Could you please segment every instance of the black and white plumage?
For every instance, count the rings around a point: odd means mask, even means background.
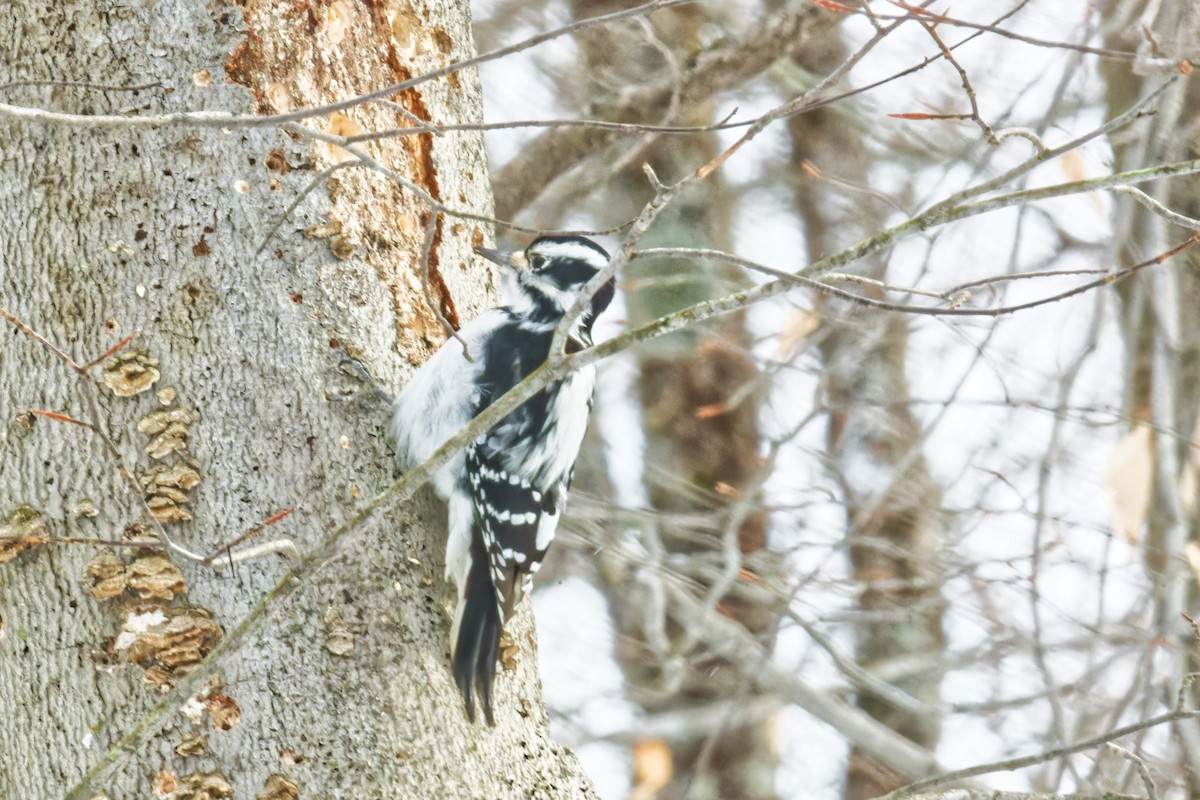
[[[595,378],[593,367],[587,366],[550,385],[507,416],[433,477],[436,493],[448,503],[449,527],[446,554],[446,576],[456,584],[458,597],[451,634],[453,674],[465,701],[467,716],[473,721],[476,689],[488,723],[493,723],[492,693],[501,633],[550,546],[565,504],[574,464],[587,426]],[[414,376],[394,402],[391,429],[402,470],[421,463],[493,401],[518,384],[547,359],[554,332],[586,283],[610,260],[604,249],[582,237],[540,237],[522,252],[509,255],[478,248],[478,254],[513,270],[506,291],[507,304],[484,312],[458,331],[474,360],[466,359],[461,343],[449,339]],[[613,298],[612,282],[602,287],[569,332],[568,353],[591,345],[591,325]]]

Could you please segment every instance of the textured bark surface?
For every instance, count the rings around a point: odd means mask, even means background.
[[[271,236],[287,207],[316,175],[346,154],[271,127],[102,128],[18,122],[0,114],[0,304],[82,364],[137,329],[124,381],[160,374],[148,391],[121,398],[97,381],[95,420],[139,480],[165,464],[199,477],[158,491],[186,513],[159,509],[174,540],[205,553],[293,505],[301,509],[259,534],[259,540],[287,536],[305,552],[393,479],[384,397],[346,359],[364,363],[389,393],[445,336],[424,302],[419,257],[427,212],[418,200],[374,172],[347,167],[310,193]],[[221,665],[220,686],[194,714],[168,717],[149,746],[127,756],[82,796],[147,797],[152,788],[230,787],[237,797],[289,797],[284,778],[310,797],[589,797],[592,790],[572,757],[549,739],[534,668],[531,625],[524,615],[513,632],[521,653],[498,681],[498,727],[468,726],[449,675],[440,514],[427,504],[377,515],[312,582],[271,608],[268,621]],[[157,84],[135,92],[34,84],[6,87],[3,101],[78,114],[140,114],[199,109],[258,114],[294,110],[385,86],[472,53],[465,3],[440,0],[420,4],[139,3],[17,1],[0,27],[0,83],[51,79],[119,86]],[[279,559],[259,559],[222,572],[172,557],[180,573],[145,551],[50,542],[0,565],[0,797],[62,797],[156,702],[174,667],[190,664],[272,587],[287,568]],[[99,435],[80,426],[29,414],[37,408],[92,422],[89,403],[67,366],[10,323],[0,333],[0,517],[5,535],[36,528],[50,535],[118,540],[135,525],[153,528]],[[489,213],[482,142],[476,134],[395,138],[366,149],[407,179],[454,207]],[[430,266],[431,292],[447,317],[467,319],[490,301],[493,278],[469,254],[485,233],[474,224],[446,218],[435,238]],[[414,116],[465,122],[481,118],[478,83],[467,72],[389,98]],[[406,115],[380,102],[307,122],[334,133],[405,126]],[[160,647],[114,639],[135,613],[156,621]],[[156,432],[154,412],[166,410],[181,427]],[[226,731],[218,722],[237,704],[241,719]]]

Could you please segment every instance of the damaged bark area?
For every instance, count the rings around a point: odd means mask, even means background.
[[[264,0],[249,0],[239,4],[247,35],[225,61],[226,78],[253,91],[258,113],[266,115],[286,114],[300,108],[318,107],[405,81],[428,68],[450,64],[454,45],[448,32],[427,22],[407,3],[296,2],[283,8]],[[455,331],[463,324],[443,270],[444,216],[413,202],[406,189],[379,173],[360,168],[337,171],[326,180],[330,198],[329,223],[339,231],[327,239],[330,249],[338,259],[354,254],[368,262],[393,298],[399,335],[404,350],[431,351],[445,339],[445,323]],[[410,128],[434,121],[420,87],[411,87],[379,101],[307,120],[303,123],[337,136]],[[357,143],[357,147],[441,204],[445,201],[435,165],[433,134],[399,135]],[[356,159],[355,155],[332,143],[314,141],[309,169],[319,172]],[[411,302],[411,298],[424,296],[437,307]],[[464,240],[465,226],[454,226],[452,234]],[[457,74],[446,80],[451,90],[460,84]],[[353,49],[353,64],[343,56],[347,49]]]

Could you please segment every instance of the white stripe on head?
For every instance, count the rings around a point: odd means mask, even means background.
[[[581,240],[576,239],[560,240],[550,239],[533,243],[526,251],[526,255],[540,255],[549,259],[573,259],[581,261],[597,270],[604,268],[610,260],[595,246],[590,246]]]

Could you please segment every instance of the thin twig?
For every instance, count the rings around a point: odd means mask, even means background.
[[[80,367],[70,356],[5,309],[0,308],[0,317],[14,325],[26,335],[49,350],[63,361],[74,371],[79,372]]]
[[[969,210],[971,214],[983,213],[1003,207],[1022,204],[1028,200],[1044,199],[1111,188],[1121,185],[1140,183],[1157,178],[1179,176],[1200,172],[1200,160],[1194,160],[1160,165],[1096,178],[1019,191],[970,204],[938,204],[916,217],[926,229],[942,224],[947,214],[957,219],[962,211]]]
[[[394,129],[400,131],[410,132],[414,134],[423,133],[430,133],[435,136],[439,136],[445,133],[447,129],[420,117],[398,102],[390,100],[378,100],[377,103],[381,106],[399,114],[413,124],[409,128]]]
[[[695,176],[702,180],[718,168],[742,147],[754,138],[772,122],[814,109],[880,85],[910,71],[916,71],[931,62],[927,58],[922,64],[865,87],[860,87],[827,99],[811,101],[810,98],[818,97],[822,91],[838,82],[863,58],[893,30],[902,22],[894,22],[890,27],[879,30],[852,55],[816,85],[801,95],[778,106],[757,118],[743,136],[696,171]]]
[[[395,137],[431,133],[488,131],[540,128],[586,128],[627,133],[650,133],[666,135],[694,135],[747,127],[753,124],[755,120],[730,121],[738,109],[734,109],[719,121],[709,125],[685,126],[645,123],[632,123],[586,118],[564,119],[530,119],[501,122],[437,124],[423,122],[412,127],[398,127],[347,136],[346,140],[351,143],[366,142]]]
[[[962,86],[968,98],[972,113],[967,118],[974,120],[981,129],[986,140],[993,145],[1001,144],[991,127],[980,115],[976,94],[965,70],[958,62],[949,48],[938,34],[934,25],[927,21],[923,13],[916,13],[915,17],[923,29],[928,33],[940,50],[945,58],[959,74]],[[890,0],[901,7],[910,8],[906,5],[895,0]],[[922,9],[912,9],[916,12],[922,12]]]
[[[1117,186],[1112,190],[1131,196],[1134,200],[1169,222],[1176,225],[1193,230],[1200,230],[1200,220],[1180,214],[1168,208],[1158,201],[1140,190],[1130,186]]]
[[[283,520],[299,509],[302,504],[298,503],[273,515],[265,521],[253,527],[234,540],[216,549],[204,559],[204,563],[211,565],[224,554],[231,553],[232,548],[246,541],[259,533],[263,530]],[[274,553],[287,549],[294,559],[298,558],[298,551],[290,541],[285,539],[267,543]],[[232,564],[236,560],[249,560],[244,557],[235,560],[232,555],[228,563]],[[281,546],[279,542],[286,542],[290,547]],[[261,547],[255,549],[260,551]]]
[[[612,256],[608,265],[590,280],[568,310],[554,332],[549,351],[551,361],[562,362],[565,357],[565,350],[571,328],[590,304],[595,294],[617,274],[632,259],[634,251],[643,236],[657,217],[680,191],[698,178],[689,176],[670,187],[663,185],[652,168],[647,163],[643,169],[655,193],[634,222],[621,245]]]
[[[583,19],[528,38],[520,42],[459,61],[386,87],[328,104],[272,115],[250,115],[216,111],[186,111],[144,116],[71,114],[0,103],[0,116],[8,116],[35,122],[54,123],[78,127],[159,128],[181,125],[213,128],[236,127],[266,127],[298,122],[305,119],[324,116],[370,102],[387,98],[419,85],[526,50],[551,40],[572,34],[587,28],[645,15],[658,10],[691,3],[697,0],[652,0],[648,3],[608,14]]]
[[[788,284],[803,285],[840,298],[881,310],[936,316],[981,316],[998,317],[1057,302],[1082,293],[1123,280],[1143,269],[1160,264],[1200,242],[1200,232],[1172,249],[1140,263],[1112,272],[1108,272],[1102,277],[1057,294],[1015,305],[990,308],[927,307],[894,303],[858,295],[815,278],[806,277],[810,267],[800,273],[792,274],[771,270],[774,274],[784,275],[778,281],[711,301],[700,303],[678,312],[693,322],[715,315],[717,307],[728,310],[736,309],[738,300],[744,303],[755,302],[786,290]],[[711,258],[758,271],[766,271],[770,269],[745,259],[717,250],[693,248],[656,248],[637,253],[635,257]],[[650,323],[647,327],[666,324],[674,314]],[[830,273],[817,271],[822,277]]]
[[[268,229],[261,242],[254,252],[255,257],[261,254],[281,227],[309,194],[322,184],[335,172],[345,167],[362,165],[359,161],[345,160],[332,165],[323,170],[315,176],[311,180]]]
[[[79,368],[84,373],[88,372],[93,368],[99,365],[118,352],[126,347],[140,332],[136,327],[131,333],[108,349],[105,353]]]
[[[1044,160],[1050,157],[1050,150],[1039,135],[1033,129],[1022,127],[1010,127],[995,131],[995,135],[998,143],[1003,143],[1006,139],[1016,137],[1025,139],[1033,144],[1038,158]]]
[[[165,552],[169,552],[170,548],[163,542],[152,539],[113,540],[91,537],[53,536],[45,540],[45,544],[55,544],[84,545],[99,547],[126,548],[133,548]]]
[[[1042,144],[1035,156],[993,178],[963,190],[930,207],[927,211],[938,211],[959,205],[972,198],[985,194],[1010,183],[1017,177],[1058,156],[1075,149],[1091,140],[1108,134],[1155,112],[1146,108],[1179,79],[1179,76],[1173,76],[1128,109],[1096,129],[1054,148],[1046,150]]]
[[[1144,759],[1128,749],[1109,741],[1105,747],[1119,754],[1133,764],[1141,779],[1146,790],[1148,800],[1158,800],[1158,794],[1149,768]]]
[[[971,281],[958,285],[946,291],[945,295],[949,296],[969,289],[1017,280],[1032,279],[1048,277],[1059,277],[1071,275],[1084,275],[1107,274],[1108,270],[1098,269],[1072,269],[1070,270],[1050,270],[1023,272],[997,276]]]
[[[1200,711],[1191,710],[1187,711],[1175,710],[1115,729],[1109,732],[1080,742],[1027,755],[978,765],[919,780],[881,796],[878,800],[895,800],[939,786],[982,775],[1003,771],[1013,771],[1102,746],[1125,736],[1162,725],[1195,718],[1200,715]]]
[[[1041,39],[1021,34],[1002,28],[995,24],[977,23],[940,14],[934,14],[923,9],[893,0],[894,4],[909,11],[914,15],[922,15],[933,19],[940,24],[970,29],[983,33],[990,33],[1037,47],[1077,51],[1084,54],[1119,60],[1136,60],[1138,56],[1137,52],[1116,50],[1095,47],[1068,42],[1062,42]],[[883,19],[905,19],[896,15],[878,15]]]
[[[854,283],[862,285],[873,286],[881,290],[921,296],[947,301],[951,299],[953,292],[946,292],[930,291],[909,287],[898,286],[879,280],[863,276],[848,273],[830,272],[822,276],[823,283],[843,282]]]
[[[541,229],[520,226],[505,220],[462,210],[446,205],[420,187],[351,142],[349,137],[332,134],[295,123],[289,123],[282,126],[284,130],[305,137],[337,146],[354,156],[357,161],[348,161],[343,163],[363,166],[378,172],[411,192],[432,210],[453,217],[497,225],[510,230],[534,234],[546,233]],[[633,225],[632,221],[611,228],[592,231],[563,231],[562,234],[589,235],[601,235],[619,232]]]
[[[46,79],[36,79],[34,80],[19,80],[0,84],[0,91],[23,87],[53,87],[76,88],[107,92],[133,92],[163,87],[163,82],[155,81],[143,84],[124,86],[99,84],[87,82]]]
[[[31,408],[28,413],[56,421],[62,422],[79,426],[94,432],[94,427],[91,423],[80,420],[63,413]]]

